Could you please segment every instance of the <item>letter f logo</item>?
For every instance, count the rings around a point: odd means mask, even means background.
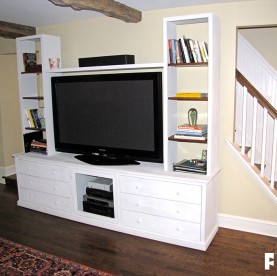
[[[274,266],[274,253],[265,253],[265,270],[270,270],[270,266]]]

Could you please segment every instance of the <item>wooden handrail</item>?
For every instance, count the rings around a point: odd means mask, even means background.
[[[269,114],[275,119],[277,119],[277,111],[266,99],[248,80],[237,70],[236,71],[236,78],[239,83],[243,86],[245,86],[250,94],[257,99],[260,104],[267,109]],[[277,94],[277,91],[276,92]]]

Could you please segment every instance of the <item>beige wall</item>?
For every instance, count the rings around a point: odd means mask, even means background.
[[[0,36],[0,54],[11,54],[11,53],[15,54],[16,52],[16,44],[15,39],[9,39],[1,38]]]
[[[0,55],[0,121],[0,167],[5,168],[14,165],[14,160],[12,157],[13,154],[17,152],[22,152],[22,139],[20,121],[19,103],[18,90],[17,71],[16,56],[15,54],[10,54],[6,55]]]
[[[128,24],[112,18],[102,18],[39,28],[37,32],[57,35],[61,36],[62,46],[62,61],[63,67],[78,67],[78,57],[121,54],[135,54],[137,63],[162,62],[162,17],[212,12],[220,18],[221,24],[221,94],[220,103],[221,107],[220,118],[220,165],[221,169],[218,198],[218,212],[227,214],[277,222],[277,208],[268,196],[258,185],[252,176],[246,171],[226,145],[225,138],[232,139],[233,133],[234,99],[236,51],[236,31],[238,26],[264,25],[277,23],[276,11],[277,5],[277,0],[259,0],[252,1],[180,8],[143,13],[142,22],[137,24]]]
[[[240,29],[239,32],[257,51],[261,54],[274,69],[277,70],[277,57],[276,53],[277,45],[277,26],[273,27],[265,28],[254,28]]]

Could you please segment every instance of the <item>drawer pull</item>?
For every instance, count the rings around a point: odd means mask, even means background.
[[[56,184],[54,187],[54,190],[57,190],[58,188],[58,186]]]
[[[176,211],[177,214],[180,214],[180,210],[178,208]]]
[[[55,204],[58,205],[61,203],[57,200],[56,202],[55,200]]]
[[[141,219],[137,219],[137,223],[139,224],[143,221]]]

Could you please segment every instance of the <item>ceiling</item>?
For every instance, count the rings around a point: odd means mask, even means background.
[[[36,27],[69,22],[93,18],[103,16],[102,14],[90,11],[75,11],[68,7],[62,7],[56,6],[47,0],[0,0],[0,20],[2,21],[24,25]],[[251,0],[151,0],[153,1],[145,0],[118,0],[116,1],[143,12],[147,11],[186,6],[191,6],[215,3],[250,1]]]

